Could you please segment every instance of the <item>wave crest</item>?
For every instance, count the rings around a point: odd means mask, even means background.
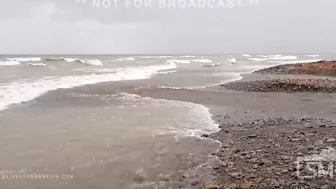
[[[0,66],[13,66],[20,65],[20,62],[16,61],[0,61]]]
[[[78,76],[68,76],[56,78],[52,78],[48,77],[36,80],[24,81],[17,81],[8,83],[4,83],[0,85],[0,110],[6,109],[9,106],[13,104],[18,104],[32,100],[46,93],[46,92],[58,89],[66,89],[85,85],[111,81],[132,80],[146,79],[156,74],[160,71],[167,70],[171,70],[177,68],[176,64],[172,63],[164,64],[152,66],[144,67],[138,67],[119,69],[121,70],[114,73],[98,74],[94,74]]]
[[[192,62],[189,60],[181,60],[173,59],[171,60],[167,60],[168,63],[172,63],[185,64],[189,64]]]
[[[209,63],[212,63],[212,61],[208,59],[195,59],[197,60],[191,60],[194,62]]]
[[[60,57],[62,58],[47,58],[43,60],[48,61],[63,61],[71,63],[77,63],[75,62],[80,63],[90,65],[100,66],[104,64],[99,60],[97,59],[87,59],[71,58],[66,58]]]
[[[19,57],[17,58],[6,58],[7,61],[11,61],[22,62],[31,62],[40,61],[43,59],[40,57],[35,57],[25,58]]]

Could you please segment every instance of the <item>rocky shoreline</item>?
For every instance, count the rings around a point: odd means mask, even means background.
[[[254,73],[265,74],[306,74],[310,75],[331,76],[336,76],[336,61],[320,61],[318,62],[309,63],[295,64],[289,64],[276,66],[269,68],[259,70],[254,72]]]
[[[336,146],[336,109],[335,78],[318,76],[313,79],[308,75],[304,78],[298,73],[297,77],[290,75],[281,75],[280,79],[266,74],[259,74],[257,78],[247,76],[241,81],[200,89],[184,89],[140,88],[134,91],[124,91],[126,92],[157,99],[184,101],[203,105],[209,108],[214,120],[220,125],[221,130],[213,135],[203,135],[203,137],[213,139],[222,143],[222,147],[215,153],[209,155],[218,158],[224,163],[217,165],[209,164],[217,179],[208,182],[201,174],[194,177],[182,176],[178,180],[187,181],[189,189],[250,189],[277,188],[290,189],[303,188],[330,189],[336,187],[336,179],[327,175],[320,177],[308,178],[313,172],[306,169],[305,165],[298,167],[296,163],[298,159],[320,154],[325,151],[335,153],[336,161],[336,151],[332,151]],[[177,186],[173,188],[185,188],[182,186]]]
[[[319,188],[326,189],[336,186],[334,180],[326,175],[322,179],[312,178],[303,178],[306,176],[311,176],[312,172],[305,170],[305,165],[299,163],[297,158],[314,154],[319,154],[324,149],[335,147],[336,143],[336,125],[334,122],[322,119],[305,118],[297,119],[292,117],[287,119],[282,118],[270,119],[259,119],[242,123],[224,123],[220,125],[222,130],[211,137],[224,143],[217,155],[224,164],[214,168],[218,174],[219,185],[213,188],[233,189],[238,188],[244,189],[253,188]],[[230,115],[218,116],[218,120],[230,119]],[[298,169],[298,163],[301,167]],[[336,155],[336,151],[332,152]]]
[[[260,74],[268,76],[274,74],[280,75],[284,75],[290,74],[298,76],[298,78],[289,78],[274,79],[268,80],[268,79],[253,81],[240,81],[232,82],[220,85],[224,89],[239,91],[250,92],[290,92],[288,93],[297,92],[311,92],[332,93],[336,92],[336,79],[330,79],[314,78],[316,79],[299,78],[300,76],[304,75],[323,76],[336,77],[336,61],[319,61],[319,62],[299,64],[289,64],[276,66],[269,68],[262,69],[254,72],[253,74]]]
[[[282,117],[277,118],[263,117],[256,119],[241,121],[231,121],[231,114],[220,114],[215,117],[220,126],[221,131],[210,136],[204,137],[210,137],[223,143],[222,147],[219,151],[217,155],[224,164],[214,168],[218,175],[218,185],[208,185],[204,187],[208,189],[222,188],[225,189],[276,188],[291,189],[302,188],[327,189],[336,188],[336,179],[331,175],[335,169],[327,169],[331,162],[330,158],[336,161],[336,123],[333,121],[308,117],[304,118],[290,117],[286,118]],[[293,78],[269,79],[238,81],[220,85],[217,90],[221,91],[226,90],[263,93],[267,92],[300,93],[336,93],[336,80],[318,78],[314,79],[300,78],[299,76],[305,74],[317,76],[336,76],[336,61],[321,61],[313,63],[282,65],[264,69],[254,72],[256,74],[268,75],[277,74],[284,76],[287,74],[297,75],[299,78]],[[302,160],[310,160],[313,158],[320,160],[309,166],[306,165],[312,162]],[[322,172],[317,171],[322,166]],[[291,103],[289,102],[278,102],[281,103]],[[329,160],[325,162],[322,160]]]
[[[332,93],[336,93],[336,80],[318,79],[277,79],[273,80],[248,81],[243,82],[239,81],[220,85],[222,87],[229,90],[232,90],[248,92],[313,92]]]

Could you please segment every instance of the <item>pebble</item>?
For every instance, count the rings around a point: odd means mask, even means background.
[[[291,159],[289,156],[283,155],[280,157],[284,160],[288,160]]]
[[[324,142],[322,140],[319,140],[315,141],[314,145],[320,146],[321,144],[322,146]]]
[[[220,159],[228,166],[223,166],[219,168],[223,178],[221,181],[225,186],[224,188],[248,188],[263,188],[267,187],[274,188],[321,188],[321,182],[312,180],[306,180],[299,182],[296,171],[296,164],[292,165],[297,156],[306,156],[312,153],[321,153],[321,149],[328,144],[336,144],[336,132],[329,129],[329,122],[326,127],[318,127],[324,124],[313,118],[304,120],[305,123],[300,123],[300,120],[293,120],[293,117],[288,120],[280,119],[271,119],[276,121],[263,120],[256,122],[251,128],[251,120],[241,124],[241,127],[231,130],[232,124],[224,127],[230,131],[231,135],[225,134],[225,130],[221,131],[226,138],[222,141],[230,141],[230,145],[221,149],[226,149]],[[308,120],[316,128],[306,128]],[[331,187],[327,185],[322,188],[327,189]],[[284,124],[284,127],[278,127],[279,124]],[[234,184],[228,185],[234,181],[239,185]],[[243,185],[246,182],[252,182],[253,186],[247,183]],[[296,133],[291,132],[296,129]]]
[[[237,185],[235,184],[231,184],[226,188],[231,189],[236,189],[237,187]]]
[[[279,188],[280,187],[280,183],[276,180],[274,178],[272,182],[274,187]]]
[[[248,189],[253,185],[250,183],[247,183],[240,185],[239,189]]]
[[[208,184],[210,185],[206,185],[205,188],[206,189],[218,189],[220,188],[216,185]]]
[[[230,173],[229,176],[233,178],[238,178],[240,175],[240,173],[236,172],[234,173]]]
[[[191,182],[191,185],[194,186],[198,185],[200,183],[196,180],[195,180]]]
[[[330,138],[326,139],[326,142],[329,143],[335,143],[336,141],[336,139],[334,138]]]
[[[321,186],[321,189],[330,189],[330,186],[328,185],[325,185]]]
[[[248,138],[257,138],[257,135],[253,134],[254,135],[249,135]]]

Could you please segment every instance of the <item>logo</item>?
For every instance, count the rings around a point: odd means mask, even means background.
[[[332,148],[333,147],[329,147],[326,149],[322,150],[320,154],[317,154],[309,156],[302,157],[298,157],[296,162],[296,173],[298,178],[301,179],[309,179],[328,178],[333,179],[335,171],[336,171],[336,149]]]

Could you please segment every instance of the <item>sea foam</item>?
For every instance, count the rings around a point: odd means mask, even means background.
[[[41,61],[42,58],[40,57],[36,57],[24,58],[18,57],[20,58],[6,58],[6,60],[10,61],[25,62],[30,62]]]
[[[172,63],[183,64],[188,64],[192,62],[189,60],[181,60],[173,59],[171,60],[167,60],[168,63]]]
[[[212,61],[208,59],[195,59],[197,60],[191,60],[194,62],[209,63],[212,63]]]
[[[169,70],[176,69],[176,65],[173,63],[157,65],[137,68],[126,68],[119,71],[115,73],[103,74],[94,74],[79,76],[68,76],[57,78],[44,78],[36,80],[23,81],[19,81],[7,83],[2,83],[0,86],[0,110],[6,109],[13,104],[18,104],[32,100],[46,93],[46,92],[58,89],[64,89],[71,88],[84,85],[110,81],[131,80],[145,79],[149,78],[153,75],[157,74],[157,72],[164,70]]]
[[[0,66],[13,66],[20,65],[20,62],[16,61],[0,61]]]

